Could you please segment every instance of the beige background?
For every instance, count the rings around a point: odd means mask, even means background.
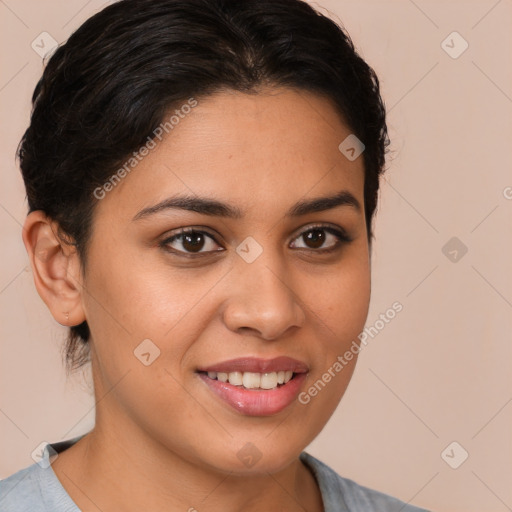
[[[324,0],[319,3],[341,19],[360,50],[380,76],[388,111],[393,153],[382,191],[376,226],[377,240],[374,247],[372,302],[367,325],[371,325],[398,299],[405,308],[362,350],[358,366],[348,390],[337,412],[308,450],[344,476],[417,505],[441,512],[500,512],[512,509],[512,387],[510,367],[512,359],[512,273],[511,268],[512,234],[512,59],[512,4],[510,0],[449,1],[413,0],[359,1]],[[87,432],[94,424],[94,402],[87,372],[66,381],[59,354],[66,330],[55,323],[36,292],[21,236],[21,226],[27,211],[22,181],[14,160],[15,148],[27,124],[32,91],[42,70],[42,60],[30,45],[42,31],[60,42],[105,3],[99,0],[48,1],[4,0],[0,2],[2,44],[0,56],[1,157],[0,225],[1,235],[0,300],[1,361],[0,366],[0,478],[34,462],[29,455],[43,441],[54,442]],[[440,43],[455,30],[469,43],[469,48],[455,60],[444,51]],[[441,250],[455,236],[468,248],[468,253],[454,263]],[[470,455],[458,469],[452,469],[440,455],[453,440],[461,445],[449,453],[451,462],[459,460],[463,448]],[[446,42],[455,52],[463,41],[452,38]]]

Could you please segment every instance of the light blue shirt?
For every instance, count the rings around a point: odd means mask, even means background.
[[[85,434],[69,440],[45,445],[42,460],[27,467],[0,481],[0,512],[80,512],[80,510],[68,494],[58,479],[50,464],[50,453],[60,453],[86,435]],[[324,512],[430,512],[427,510],[413,506],[381,492],[359,485],[354,481],[340,476],[328,466],[306,452],[302,452],[300,458],[312,472],[318,482],[324,505]]]

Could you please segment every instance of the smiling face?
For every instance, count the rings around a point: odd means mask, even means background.
[[[96,207],[82,300],[91,335],[97,428],[144,443],[148,450],[158,446],[188,462],[217,470],[242,472],[274,472],[293,461],[322,429],[344,393],[354,369],[355,358],[306,404],[297,399],[299,393],[306,391],[347,351],[365,325],[370,297],[369,249],[364,210],[364,172],[362,156],[350,162],[337,147],[351,133],[327,100],[303,91],[275,89],[253,95],[225,91],[203,99]],[[260,456],[256,465],[245,464],[243,455]],[[181,228],[194,231],[179,237]],[[245,386],[271,388],[245,390]]]

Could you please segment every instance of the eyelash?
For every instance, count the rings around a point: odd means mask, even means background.
[[[326,225],[318,224],[309,227],[293,239],[294,241],[306,234],[312,231],[325,231],[337,238],[337,242],[331,247],[327,249],[317,249],[299,248],[299,250],[304,250],[322,254],[328,254],[340,249],[345,244],[352,242],[353,240],[344,230],[331,227]],[[166,251],[181,257],[192,258],[196,258],[216,252],[223,252],[220,250],[210,251],[206,251],[195,253],[190,253],[169,248],[169,244],[180,238],[184,235],[191,234],[199,234],[206,235],[212,239],[218,245],[220,245],[212,234],[206,231],[194,228],[183,228],[177,233],[159,242],[159,246]]]

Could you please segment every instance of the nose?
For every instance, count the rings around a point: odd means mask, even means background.
[[[235,263],[235,268],[231,271],[227,287],[229,295],[224,305],[223,317],[225,325],[231,330],[239,334],[245,333],[268,340],[280,339],[290,329],[299,328],[303,325],[305,318],[305,313],[299,297],[293,289],[293,285],[284,267],[275,263],[277,259],[263,256],[270,251],[264,251],[253,263],[248,263],[239,257]]]

